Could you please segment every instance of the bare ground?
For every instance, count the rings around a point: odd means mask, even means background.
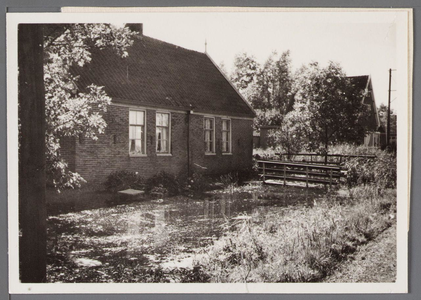
[[[362,247],[352,256],[345,262],[340,265],[339,269],[335,273],[324,280],[326,282],[334,282],[338,283],[345,282],[395,282],[396,278],[396,223],[383,232],[372,241]]]

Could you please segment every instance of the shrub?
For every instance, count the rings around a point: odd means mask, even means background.
[[[180,192],[180,186],[179,182],[176,177],[172,174],[166,173],[165,171],[161,171],[161,172],[153,176],[146,180],[145,187],[145,192],[149,194],[155,189],[158,187],[161,189],[165,189],[168,193],[169,196],[174,196],[179,194]]]
[[[365,184],[374,183],[380,188],[396,188],[397,172],[396,157],[391,153],[384,151],[379,151],[375,159],[361,158],[351,158],[344,164],[347,169],[347,182],[349,186],[354,186],[360,184]]]
[[[277,151],[274,149],[270,148],[266,149],[259,148],[253,150],[253,157],[256,159],[277,159],[278,157],[278,155],[276,155]]]
[[[117,171],[113,172],[108,176],[106,181],[104,184],[107,190],[114,192],[130,188],[135,189],[144,189],[144,179],[136,172],[128,171],[122,170],[124,171]]]
[[[204,193],[209,190],[211,186],[210,183],[210,178],[199,173],[193,173],[193,175],[189,178],[188,179],[187,184],[185,188],[186,192],[191,196],[195,195],[199,195]]]

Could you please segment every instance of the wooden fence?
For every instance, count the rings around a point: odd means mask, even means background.
[[[307,188],[309,183],[325,184],[331,186],[338,183],[343,174],[339,166],[322,165],[305,163],[288,162],[269,160],[257,160],[259,172],[264,182],[268,179],[275,179],[283,181],[283,184],[286,185],[286,181],[294,181],[305,182]]]
[[[377,156],[373,155],[352,155],[334,154],[330,154],[324,155],[326,154],[306,153],[274,153],[280,157],[281,161],[286,161],[306,163],[312,164],[337,165],[342,165],[347,159],[352,158],[360,158],[373,159]]]

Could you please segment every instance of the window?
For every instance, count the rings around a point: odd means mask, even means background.
[[[129,114],[129,153],[132,155],[146,155],[145,138],[145,111],[130,111]]]
[[[228,119],[222,119],[222,153],[231,153],[231,121]]]
[[[164,153],[169,154],[170,152],[170,114],[168,113],[157,113],[156,116],[156,149],[157,153]]]
[[[214,118],[205,117],[204,120],[204,135],[205,149],[205,153],[215,153],[215,144],[214,139],[215,141],[215,136],[214,126],[215,122]]]

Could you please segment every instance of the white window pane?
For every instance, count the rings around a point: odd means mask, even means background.
[[[134,111],[130,111],[129,114],[129,123],[132,124],[136,124],[136,112]]]
[[[136,126],[130,126],[129,134],[129,138],[131,139],[135,139],[136,133],[135,135],[136,131]]]
[[[158,126],[162,126],[163,123],[162,118],[162,114],[158,113],[156,115],[156,125]]]
[[[135,137],[137,139],[142,139],[142,131],[143,131],[141,126],[136,126],[135,129],[136,129],[135,134],[136,134]]]
[[[163,127],[161,130],[162,130],[162,139],[168,140],[168,128]]]
[[[144,112],[141,111],[137,111],[136,114],[136,124],[140,125],[144,125]]]
[[[222,123],[222,130],[227,130],[227,120],[223,120]]]
[[[227,145],[224,141],[222,144],[222,150],[223,152],[227,152]]]
[[[163,140],[162,143],[162,150],[160,151],[164,152],[168,152],[168,144],[166,140]]]
[[[135,152],[139,154],[143,154],[143,148],[142,141],[140,140],[135,140],[135,148],[136,146]]]
[[[162,114],[162,126],[168,127],[169,125],[169,114]]]
[[[210,131],[205,131],[205,141],[209,141],[210,139]]]

